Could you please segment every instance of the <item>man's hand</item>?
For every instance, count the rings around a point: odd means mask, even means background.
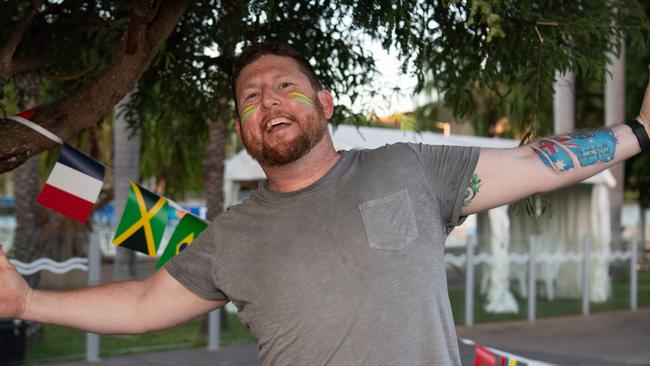
[[[13,265],[8,260],[1,245],[0,246],[0,318],[20,318],[25,312],[31,292],[32,291],[26,282]]]
[[[650,78],[647,86],[644,97],[640,111],[638,118],[637,116],[638,121],[644,124],[647,132],[650,134]],[[650,75],[650,65],[648,65],[649,71]]]

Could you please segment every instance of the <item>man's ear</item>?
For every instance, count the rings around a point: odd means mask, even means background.
[[[236,130],[237,135],[241,142],[241,121],[239,117],[238,116],[235,120],[235,124]]]
[[[317,92],[317,97],[322,107],[325,118],[329,120],[333,114],[334,103],[332,94],[327,90],[322,90]]]

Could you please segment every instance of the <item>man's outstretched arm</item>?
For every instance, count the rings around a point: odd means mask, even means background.
[[[516,201],[535,193],[550,191],[579,182],[639,153],[641,149],[638,138],[629,126],[624,124],[593,131],[580,132],[540,139],[526,145],[510,149],[481,149],[479,160],[469,188],[467,190],[465,204],[461,214],[466,215],[479,212]],[[640,122],[646,134],[650,134],[650,82],[649,82],[639,115],[636,120]]]
[[[119,282],[70,291],[47,291],[30,289],[22,277],[8,260],[0,246],[0,317],[16,318],[66,326],[101,334],[136,334],[171,327],[224,305],[225,301],[203,299],[188,290],[167,273],[165,269],[159,270],[144,280]]]

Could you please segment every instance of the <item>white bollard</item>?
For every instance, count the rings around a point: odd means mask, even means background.
[[[582,244],[583,244],[582,272],[582,315],[590,315],[590,298],[589,300],[590,292],[590,282],[589,278],[590,274],[591,254],[591,242],[589,237],[584,237]]]
[[[536,281],[537,283],[536,274],[536,238],[533,234],[529,238],[529,243],[528,278],[528,321],[532,322],[536,320]]]
[[[208,350],[215,351],[219,349],[220,341],[220,308],[209,313],[208,330]],[[226,311],[224,307],[222,311]]]
[[[470,327],[474,324],[473,314],[474,298],[474,251],[476,236],[468,234],[466,244],[466,261],[465,265],[466,269],[465,276],[465,326]]]
[[[630,308],[632,311],[636,311],[638,307],[638,275],[637,271],[638,255],[638,237],[633,237],[631,242],[630,265]]]
[[[99,235],[96,230],[93,230],[90,236],[88,246],[88,285],[91,286],[99,284],[101,279],[101,254],[99,246]],[[96,334],[87,332],[86,335],[86,361],[93,362],[99,362],[100,337]]]

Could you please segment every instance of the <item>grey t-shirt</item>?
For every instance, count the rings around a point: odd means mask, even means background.
[[[271,192],[264,183],[249,199],[220,215],[190,247],[172,260],[166,268],[173,277],[199,296],[212,299],[229,299],[239,309],[239,316],[257,338],[261,362],[267,365],[461,365],[447,288],[444,258],[444,244],[448,231],[459,223],[464,194],[478,159],[479,148],[403,144],[399,143],[372,150],[342,151],[340,159],[328,173],[309,187],[290,193]]]

